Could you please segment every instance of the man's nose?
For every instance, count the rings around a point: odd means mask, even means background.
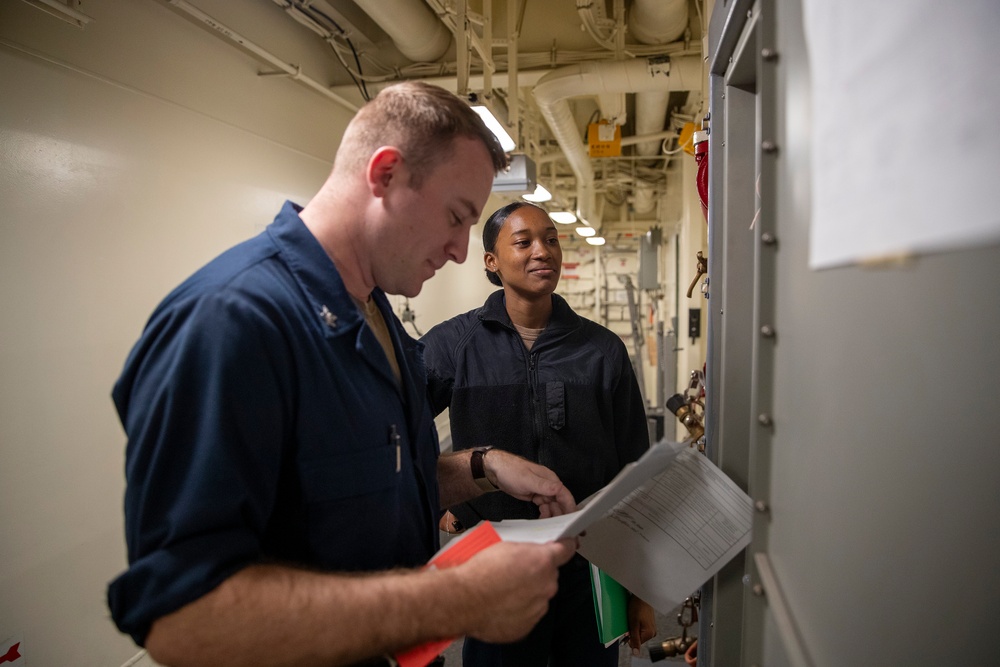
[[[451,238],[445,249],[448,257],[452,261],[459,264],[463,263],[467,257],[469,238],[472,229],[468,229],[460,232]]]

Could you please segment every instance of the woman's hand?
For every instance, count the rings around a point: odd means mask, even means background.
[[[654,609],[648,604],[633,594],[629,600],[628,609],[629,644],[635,657],[639,655],[641,645],[655,636],[657,632]]]

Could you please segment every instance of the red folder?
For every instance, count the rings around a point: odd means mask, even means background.
[[[482,550],[502,540],[491,524],[484,521],[458,539],[451,542],[434,556],[425,567],[430,568],[446,568],[463,563]],[[434,640],[396,654],[395,659],[400,667],[424,667],[446,649],[455,639]]]

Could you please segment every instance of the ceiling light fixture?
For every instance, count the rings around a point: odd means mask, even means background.
[[[505,128],[493,114],[489,108],[480,104],[475,104],[470,106],[482,119],[486,125],[493,133],[499,141],[503,150],[508,153],[512,151],[516,148],[516,144]]]
[[[573,224],[577,219],[575,214],[569,211],[553,211],[549,213],[550,218],[555,222],[561,224]]]
[[[581,226],[574,229],[579,236],[587,237],[592,237],[596,235],[596,230],[591,227]]]
[[[532,192],[537,184],[535,162],[522,153],[514,153],[509,155],[509,167],[505,170],[495,175],[492,188],[492,192],[505,192],[517,195]]]
[[[536,203],[545,202],[551,200],[552,196],[547,189],[540,184],[536,184],[534,192],[530,194],[526,194],[522,195],[522,198],[530,202]]]
[[[592,245],[601,246],[605,244],[606,242],[605,238],[600,236],[594,236],[589,238],[586,238],[586,242]]]

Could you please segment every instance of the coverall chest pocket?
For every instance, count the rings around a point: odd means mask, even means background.
[[[310,503],[344,499],[387,491],[398,486],[400,477],[398,457],[398,448],[394,446],[382,446],[375,448],[346,452],[322,458],[305,464],[301,472],[303,493],[305,502]]]
[[[545,400],[546,416],[549,427],[555,430],[560,430],[565,426],[566,414],[565,387],[563,381],[553,381],[545,383]]]

